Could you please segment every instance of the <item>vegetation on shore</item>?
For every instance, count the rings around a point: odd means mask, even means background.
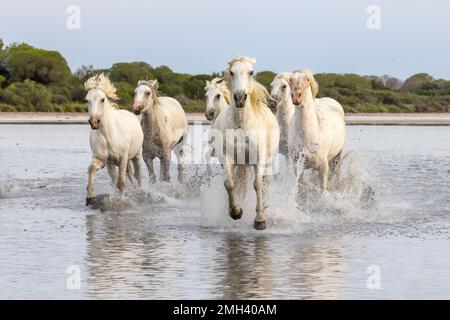
[[[96,73],[103,72],[107,74],[117,87],[121,108],[129,108],[132,98],[132,93],[139,79],[159,79],[161,94],[174,97],[179,100],[187,112],[204,112],[204,88],[205,82],[223,73],[203,74],[193,75],[175,72],[166,66],[153,67],[145,62],[129,62],[117,63],[107,69],[96,69],[92,66],[84,66],[72,72],[63,56],[58,52],[39,49],[24,43],[20,44],[14,43],[6,47],[0,38],[0,112],[85,112],[87,107],[84,103],[85,91],[82,85],[86,79]],[[381,76],[363,76],[352,74],[319,73],[315,75],[320,87],[318,97],[327,96],[339,101],[347,112],[450,112],[450,80],[436,79],[425,73],[416,74],[403,81],[388,75]],[[269,71],[263,71],[256,74],[256,79],[268,87],[276,73]]]

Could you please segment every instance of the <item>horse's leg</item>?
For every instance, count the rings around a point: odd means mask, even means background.
[[[91,205],[95,203],[94,184],[94,179],[96,171],[100,169],[104,166],[103,164],[100,160],[93,158],[91,164],[88,169],[88,181],[87,190],[86,201],[86,205]]]
[[[132,185],[135,185],[137,183],[134,178],[133,167],[132,162],[130,159],[127,163],[127,170],[126,174],[129,181]]]
[[[134,177],[136,181],[138,189],[139,188],[141,187],[141,165],[140,158],[141,157],[137,156],[136,157],[132,159],[133,164],[134,168]]]
[[[254,223],[254,228],[257,230],[264,230],[266,227],[264,213],[265,202],[264,196],[265,192],[264,191],[265,188],[264,183],[264,174],[265,168],[263,164],[259,162],[254,166],[255,172],[255,176],[254,187],[256,194],[257,200],[256,211],[256,215]]]
[[[156,176],[154,170],[154,163],[153,165],[154,158],[152,157],[146,157],[145,156],[144,161],[146,164],[148,170],[150,183],[155,183],[156,181]]]
[[[330,172],[330,182],[332,183],[338,179],[340,178],[340,170],[341,162],[343,154],[343,150],[342,150],[329,162]]]
[[[297,181],[297,195],[300,200],[305,201],[307,200],[307,191],[305,187],[306,180],[305,179],[305,169],[303,169],[303,170],[299,175]]]
[[[322,162],[320,166],[318,171],[319,175],[319,178],[320,186],[323,191],[327,191],[328,189],[328,185],[329,169],[329,165],[328,160],[326,157],[320,162]]]
[[[178,147],[175,153],[177,158],[178,163],[177,168],[178,173],[177,178],[179,183],[183,183],[184,181],[185,176],[184,171],[185,168],[184,163],[184,159],[185,153],[184,155],[183,145],[182,145]]]
[[[171,151],[169,150],[167,151],[166,151],[164,155],[161,159],[161,180],[168,182],[170,182],[170,173],[171,155]]]
[[[211,164],[211,160],[214,149],[209,145],[207,151],[205,155],[206,169],[208,178],[210,178],[212,175]]]
[[[123,155],[119,160],[119,176],[117,186],[119,190],[121,193],[125,191],[126,181],[127,170],[128,164],[128,155]]]
[[[110,176],[112,180],[113,185],[116,185],[117,183],[117,169],[114,163],[110,161],[108,161],[107,164],[107,169]]]
[[[243,211],[241,207],[237,204],[235,192],[236,184],[234,180],[234,172],[236,167],[233,163],[228,160],[225,161],[226,178],[224,182],[224,185],[227,191],[229,200],[229,214],[233,220],[237,220],[242,217]]]

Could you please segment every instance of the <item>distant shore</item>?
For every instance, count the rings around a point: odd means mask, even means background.
[[[351,113],[346,115],[346,123],[349,125],[450,125],[450,113]],[[86,113],[47,113],[25,112],[0,112],[0,124],[87,124],[88,117]],[[189,124],[209,124],[202,113],[188,113],[188,120]]]

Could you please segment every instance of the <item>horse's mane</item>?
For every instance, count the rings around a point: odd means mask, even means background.
[[[319,85],[315,79],[311,70],[307,69],[300,69],[293,72],[296,73],[301,73],[305,74],[309,78],[310,82],[311,89],[313,97],[314,98],[315,98],[319,90]]]
[[[154,98],[154,103],[157,105],[159,105],[159,92],[157,88],[157,80],[139,80],[137,84],[137,86],[144,85],[150,88],[152,95]]]
[[[256,59],[240,55],[238,55],[232,59],[228,61],[228,66],[229,64],[228,71],[234,63],[238,61],[244,61],[249,63],[253,65],[256,63]]]
[[[290,72],[282,72],[284,73],[280,73],[275,76],[275,79],[283,79],[289,83],[290,83],[291,77],[292,77],[292,73]]]
[[[206,81],[206,86],[205,84],[204,90],[207,91],[212,88],[216,88],[218,91],[222,93],[228,105],[232,104],[231,103],[231,96],[230,91],[224,78],[215,78],[210,81]]]
[[[97,74],[94,76],[88,79],[84,84],[85,90],[88,91],[96,88],[99,89],[104,92],[108,99],[110,99],[113,103],[118,101],[120,99],[116,94],[116,89],[114,85],[110,82],[109,78],[102,73],[101,74]]]
[[[250,94],[251,105],[257,109],[263,106],[267,106],[267,102],[272,99],[271,98],[269,93],[265,87],[253,78],[252,79],[252,91]],[[239,55],[228,61],[228,68],[225,76],[225,80],[227,84],[228,89],[231,93],[230,69],[233,64],[238,61],[244,61],[249,63],[253,65],[256,63],[256,59]]]

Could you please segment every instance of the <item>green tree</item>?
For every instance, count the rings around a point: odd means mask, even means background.
[[[412,76],[405,80],[405,81],[401,87],[402,92],[403,91],[414,92],[421,88],[428,83],[433,81],[433,79],[429,74],[425,73],[420,73]]]
[[[109,75],[110,79],[115,82],[126,82],[135,87],[139,80],[153,79],[154,77],[151,66],[144,62],[132,62],[130,63],[118,63],[114,64],[110,70]]]
[[[6,49],[5,56],[6,66],[11,74],[12,80],[14,82],[22,81],[28,79],[35,81],[42,84],[49,84],[53,83],[62,85],[66,84],[68,80],[71,76],[71,72],[66,61],[59,52],[40,49],[38,49],[26,44],[14,44]]]
[[[191,99],[204,99],[204,95],[205,93],[204,89],[206,80],[211,80],[213,76],[209,75],[204,74],[200,75],[195,75],[190,77],[186,80],[183,83],[183,89],[186,96]]]
[[[271,83],[276,75],[277,74],[271,71],[260,71],[262,72],[258,72],[255,76],[255,79],[262,84],[267,88],[269,88],[270,83]]]

